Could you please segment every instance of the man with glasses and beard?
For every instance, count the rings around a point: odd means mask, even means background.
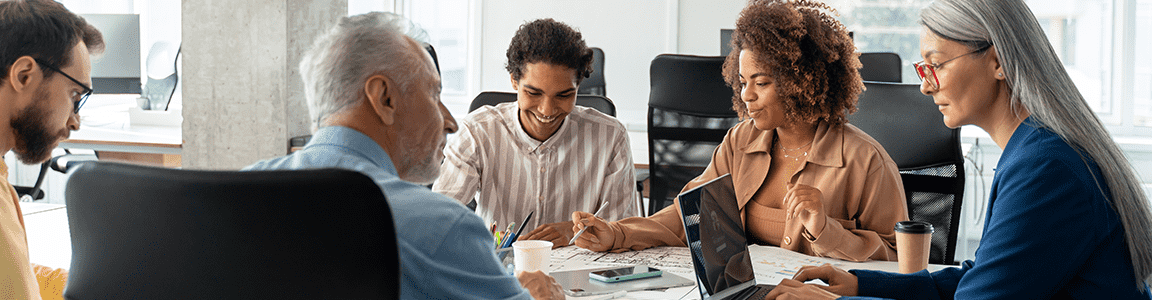
[[[0,154],[7,154],[11,149],[24,164],[38,164],[48,159],[59,141],[68,137],[70,132],[79,128],[79,108],[91,93],[90,62],[89,56],[103,51],[103,39],[97,29],[56,2],[44,0],[0,1],[0,65],[3,71],[0,75]],[[26,234],[16,191],[7,180],[0,180],[0,299],[23,299],[60,298],[67,275],[65,270],[30,265]],[[7,179],[8,167],[0,159],[0,178]]]

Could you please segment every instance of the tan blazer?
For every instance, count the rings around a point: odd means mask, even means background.
[[[819,189],[823,195],[825,213],[828,217],[827,224],[820,237],[813,239],[804,231],[800,223],[782,220],[784,236],[778,241],[768,241],[768,244],[811,255],[854,261],[879,260],[896,260],[894,226],[896,222],[907,220],[908,214],[902,183],[897,167],[879,143],[853,125],[832,125],[820,123],[806,161],[791,178],[790,182],[808,185]],[[683,192],[727,173],[732,174],[737,200],[746,228],[769,225],[747,220],[779,219],[771,209],[755,208],[752,213],[769,215],[749,215],[749,202],[756,196],[766,178],[771,161],[770,146],[775,134],[774,130],[758,131],[748,119],[729,130],[723,141],[717,148],[707,169],[684,187]],[[615,252],[644,249],[657,246],[685,246],[685,236],[678,201],[674,204],[646,218],[636,217],[608,223],[617,236],[611,249]],[[760,241],[765,238],[752,236]]]

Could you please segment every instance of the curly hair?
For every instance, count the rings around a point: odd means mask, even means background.
[[[538,19],[521,25],[515,34],[506,53],[507,59],[506,69],[512,76],[513,80],[519,80],[523,75],[525,64],[541,62],[568,67],[576,71],[576,79],[577,85],[592,73],[593,51],[587,47],[580,33],[566,24],[554,20],[550,18]]]
[[[739,59],[742,49],[756,53],[757,63],[762,69],[771,71],[776,83],[776,92],[784,104],[785,118],[790,122],[825,122],[838,125],[846,122],[847,115],[855,112],[858,96],[864,88],[858,69],[861,65],[855,47],[844,26],[826,12],[835,13],[834,9],[820,2],[804,0],[752,0],[740,14],[730,42],[733,50],[727,56],[723,69],[725,80],[734,89],[733,108],[743,119],[747,117],[747,107],[741,99],[739,79]]]

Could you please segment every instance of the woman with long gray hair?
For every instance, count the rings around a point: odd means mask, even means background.
[[[912,299],[1045,299],[1050,298],[1151,299],[1148,285],[1152,271],[1152,219],[1147,198],[1132,167],[1092,111],[1068,75],[1033,14],[1022,0],[938,0],[922,11],[921,54],[925,60],[915,64],[923,93],[932,96],[949,128],[973,123],[985,130],[1003,151],[994,176],[982,239],[974,261],[965,261],[960,268],[905,274],[860,270],[845,271],[829,266],[804,268],[791,280],[785,280],[772,296],[832,297],[828,292],[844,295],[857,295]],[[821,279],[830,284],[827,288],[799,283],[811,279]]]

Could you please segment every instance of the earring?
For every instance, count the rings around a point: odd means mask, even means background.
[[[998,77],[1002,77],[1000,78],[1004,77],[1002,73],[998,73]]]

